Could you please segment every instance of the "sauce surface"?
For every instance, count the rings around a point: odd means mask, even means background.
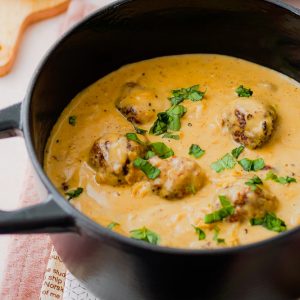
[[[239,245],[257,241],[279,234],[262,226],[251,226],[249,219],[238,222],[221,221],[211,224],[203,224],[205,215],[216,210],[215,203],[223,189],[240,181],[243,183],[257,174],[263,181],[263,187],[278,199],[277,216],[284,221],[288,229],[300,225],[300,201],[299,197],[300,185],[300,164],[299,160],[300,146],[300,87],[298,83],[283,75],[267,68],[236,58],[218,55],[199,54],[163,57],[127,65],[97,81],[77,95],[64,110],[53,129],[46,148],[44,166],[46,172],[59,191],[63,194],[69,189],[83,188],[83,193],[70,201],[73,205],[96,222],[106,226],[112,222],[120,223],[112,229],[129,237],[131,231],[145,226],[160,236],[159,244],[171,247],[188,248],[213,248]],[[206,91],[202,101],[194,101],[186,100],[181,103],[187,111],[181,119],[181,129],[173,134],[179,134],[179,140],[170,139],[148,134],[147,139],[151,142],[163,142],[174,151],[176,157],[185,157],[194,160],[201,168],[204,174],[204,185],[195,193],[179,199],[168,200],[143,189],[145,183],[139,182],[132,185],[119,185],[115,186],[99,183],[96,179],[96,170],[89,165],[89,154],[95,140],[106,134],[117,133],[123,135],[135,132],[133,125],[120,112],[116,107],[116,102],[122,93],[125,84],[133,82],[145,88],[155,95],[153,102],[144,104],[155,111],[155,117],[138,126],[149,131],[156,118],[156,114],[170,108],[170,99],[172,90],[188,87],[199,84],[201,91]],[[263,158],[267,167],[255,172],[247,172],[237,163],[234,168],[217,173],[210,165],[239,146],[222,124],[222,115],[234,101],[254,101],[273,106],[277,113],[276,125],[270,140],[264,145],[256,149],[245,148],[238,160],[245,158],[254,159]],[[299,182],[287,184],[281,184],[272,180],[264,180],[269,169],[280,176],[291,176]],[[198,144],[206,153],[197,159],[188,154],[191,144]],[[253,95],[248,98],[239,98],[235,89],[241,85],[251,88]],[[193,225],[197,226],[205,232],[206,238],[200,241]],[[69,123],[70,116],[75,116],[76,121],[73,125]]]

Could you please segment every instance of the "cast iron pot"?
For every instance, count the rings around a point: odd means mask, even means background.
[[[1,137],[14,135],[18,132],[23,135],[41,192],[42,204],[11,212],[0,211],[0,233],[50,233],[56,249],[68,269],[97,296],[104,300],[244,299],[288,299],[300,296],[300,229],[296,228],[273,238],[255,244],[228,249],[210,250],[195,250],[171,249],[152,245],[121,236],[93,222],[70,205],[57,191],[43,170],[44,148],[52,127],[64,108],[77,93],[101,77],[125,64],[164,55],[195,53],[217,53],[230,55],[246,59],[274,69],[300,81],[300,11],[279,1],[247,0],[129,0],[114,3],[98,11],[67,33],[50,51],[36,71],[22,105],[18,104],[0,111]]]

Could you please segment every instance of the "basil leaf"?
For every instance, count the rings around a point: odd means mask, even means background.
[[[184,106],[180,105],[173,105],[173,106],[166,111],[167,112],[162,112],[157,114],[157,119],[154,123],[152,127],[150,129],[149,133],[155,135],[160,135],[168,131],[168,129],[173,131],[177,131],[181,129],[181,124],[180,120],[186,112],[186,108]]]
[[[83,192],[83,188],[82,187],[78,187],[78,188],[67,192],[64,194],[68,196],[68,200],[70,200],[74,198],[79,197],[82,192]]]
[[[150,230],[145,227],[142,228],[133,230],[130,231],[131,235],[130,237],[134,239],[141,240],[148,243],[152,244],[157,245],[159,241],[159,235],[154,232]]]
[[[76,125],[77,117],[73,115],[74,116],[70,116],[68,120],[69,124],[73,126],[75,126]]]
[[[158,135],[162,134],[166,132],[168,128],[169,117],[167,113],[166,112],[162,112],[157,114],[157,119],[154,123],[152,127],[150,128],[149,133],[154,135]]]
[[[257,171],[263,169],[265,167],[265,163],[263,159],[261,158],[257,158],[259,159],[255,159],[253,162],[253,171]]]
[[[246,185],[250,186],[253,191],[255,191],[258,187],[258,185],[262,185],[263,183],[261,179],[258,176],[254,176],[254,177],[249,180],[250,181],[245,182]]]
[[[252,171],[257,171],[263,169],[265,167],[265,163],[263,159],[262,158],[254,159],[256,160],[251,160],[247,158],[245,158],[237,162],[242,166],[242,167],[244,170],[249,172]]]
[[[234,207],[230,201],[226,196],[222,195],[220,195],[219,198],[222,208],[212,213],[205,215],[204,220],[205,223],[208,224],[220,221],[229,216],[233,214],[235,210]]]
[[[214,229],[214,233],[213,240],[217,242],[218,244],[223,243],[225,243],[225,239],[219,238],[219,234],[220,230],[218,226],[215,226]]]
[[[157,178],[160,174],[160,170],[152,165],[152,164],[148,162],[148,161],[141,158],[136,158],[133,163],[134,167],[135,167],[139,169],[144,172],[144,173],[149,179],[153,179]]]
[[[168,133],[166,133],[161,137],[163,138],[167,138],[177,140],[179,140],[180,136],[179,138],[179,135],[174,135],[170,133],[166,132]]]
[[[199,158],[204,155],[205,151],[206,150],[201,149],[200,146],[196,145],[197,144],[192,144],[189,149],[189,154],[195,157],[195,158]]]
[[[239,97],[249,97],[253,95],[253,91],[249,88],[247,88],[242,85],[241,85],[236,89],[236,93],[237,93]]]
[[[178,89],[172,91],[172,97],[169,98],[169,101],[170,99],[172,105],[176,105],[180,103],[186,99],[193,101],[193,102],[202,100],[206,92],[199,91],[199,85],[195,85],[188,88],[184,88]]]
[[[278,183],[283,184],[288,184],[293,182],[297,182],[295,178],[287,176],[285,177],[279,177],[271,171],[269,171],[266,176],[265,180],[272,180]]]
[[[244,150],[245,147],[241,145],[242,146],[240,146],[236,148],[231,151],[232,156],[237,159]]]
[[[147,160],[156,155],[155,154],[153,151],[150,150],[146,152],[145,159]]]
[[[287,227],[284,221],[279,218],[274,214],[276,213],[267,212],[263,218],[252,218],[250,221],[251,226],[260,225],[264,227],[269,230],[274,231],[279,233],[287,230]]]
[[[206,234],[205,233],[200,227],[195,227],[197,226],[192,225],[195,230],[196,234],[198,235],[198,239],[200,240],[204,240],[206,238]]]
[[[166,111],[166,112],[168,116],[169,117],[167,126],[168,128],[169,129],[173,131],[179,131],[181,127],[181,123],[180,120],[184,115],[186,112],[187,111],[185,107],[181,105],[174,105]]]
[[[236,164],[236,162],[234,158],[228,153],[222,157],[222,158],[211,164],[211,168],[217,172],[218,173],[226,169],[232,169]]]
[[[136,133],[127,133],[126,136],[127,139],[130,140],[131,140],[141,145],[145,145],[145,143],[139,139]]]
[[[152,151],[158,156],[163,159],[169,158],[170,157],[174,155],[174,154],[173,150],[165,145],[165,144],[161,142],[157,142],[155,143],[151,143],[149,146]]]
[[[111,230],[115,227],[121,225],[119,223],[115,222],[111,222],[111,223],[107,225],[107,228]]]

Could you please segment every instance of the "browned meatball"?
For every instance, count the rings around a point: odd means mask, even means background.
[[[153,192],[162,197],[167,199],[182,198],[190,194],[194,194],[202,187],[203,183],[203,173],[199,165],[195,161],[188,158],[173,157],[168,159],[161,159],[157,157],[153,157],[149,160],[152,165],[161,170],[160,176],[151,182]]]
[[[273,107],[265,105],[252,97],[251,99],[240,99],[232,103],[225,112],[222,117],[222,124],[227,127],[232,136],[235,141],[251,149],[254,149],[262,146],[269,140],[273,132],[277,117],[275,109]]]
[[[245,185],[246,180],[239,180],[227,187],[218,191],[218,195],[225,195],[231,202],[235,208],[235,213],[227,219],[232,222],[238,221],[240,222],[244,221],[248,221],[252,218],[260,218],[264,216],[267,212],[275,212],[278,207],[278,199],[265,189],[259,187],[258,186],[256,190],[252,190],[249,186]],[[215,209],[220,209],[220,204],[219,200],[215,200]]]
[[[144,155],[145,150],[143,146],[136,143],[136,142],[129,140],[124,136],[117,134],[107,134],[96,140],[93,145],[89,157],[89,163],[96,169],[97,173],[96,178],[97,182],[111,185],[128,184],[132,184],[140,179],[143,175],[141,171],[133,167],[133,161],[138,157]]]
[[[128,82],[124,87],[120,97],[117,101],[116,106],[121,113],[131,122],[137,124],[144,124],[150,121],[155,117],[157,113],[155,108],[157,103],[154,101],[157,97],[153,91],[137,84],[138,83]]]

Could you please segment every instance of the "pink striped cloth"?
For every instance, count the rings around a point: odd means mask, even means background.
[[[36,235],[12,235],[9,246],[8,253],[9,253],[3,279],[1,284],[0,297],[1,300],[34,300],[39,299],[41,289],[52,245],[49,236],[45,234],[38,234]],[[84,0],[73,0],[70,5],[63,23],[60,28],[60,34],[66,30],[71,26],[94,10],[96,6]],[[32,174],[32,170],[28,168],[22,194],[21,195],[19,207],[24,207],[35,204],[40,200],[35,188]]]
[[[42,284],[45,272],[51,249],[51,242],[48,236],[43,233],[38,235],[13,235],[9,247],[9,254],[0,292],[0,300],[32,300],[39,299]],[[61,33],[94,10],[96,6],[84,0],[73,0],[66,14],[66,17],[60,29]],[[32,171],[28,169],[19,207],[23,207],[34,204],[38,202],[38,197],[34,185]],[[300,0],[286,0],[287,3],[300,7]],[[109,0],[96,1],[101,5],[108,3]]]

